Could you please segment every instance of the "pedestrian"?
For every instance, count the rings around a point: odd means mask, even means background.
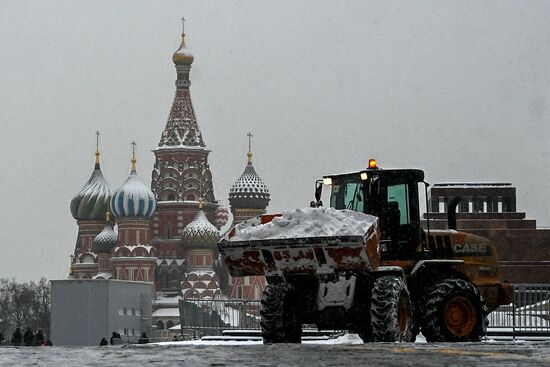
[[[23,339],[25,346],[32,346],[34,338],[34,337],[33,333],[29,327],[27,327],[27,329],[24,334],[23,337]]]
[[[34,345],[37,346],[42,346],[44,342],[44,336],[42,332],[42,330],[38,330],[36,334],[34,336]]]
[[[146,332],[142,332],[141,335],[140,339],[138,340],[138,344],[145,344],[149,343],[149,340],[146,334]]]
[[[0,345],[1,345],[4,339],[4,336],[2,332],[0,332]]]
[[[101,346],[105,346],[108,345],[107,339],[104,336],[101,340],[99,345]]]
[[[50,339],[47,339],[44,343],[43,345],[46,346],[53,346],[53,344]]]
[[[116,332],[113,332],[111,337],[110,340],[110,344],[113,345],[117,345],[122,343],[122,339],[120,334]]]
[[[17,346],[19,346],[21,343],[22,339],[22,335],[19,327],[18,326],[12,335],[11,341],[12,345]]]

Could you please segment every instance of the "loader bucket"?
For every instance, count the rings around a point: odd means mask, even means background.
[[[229,235],[217,244],[219,249],[231,276],[245,276],[262,275],[267,276],[303,273],[331,273],[336,270],[341,271],[351,270],[356,271],[371,271],[377,268],[379,259],[378,248],[379,233],[378,228],[378,220],[371,224],[366,233],[358,235],[340,236],[312,237],[241,240],[235,242],[235,231],[231,231]],[[256,223],[263,223],[260,217]]]

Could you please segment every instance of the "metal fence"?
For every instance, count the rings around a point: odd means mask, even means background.
[[[489,316],[488,337],[494,336],[511,337],[514,339],[518,337],[541,338],[546,339],[550,338],[550,284],[516,284],[514,287],[514,303],[509,305],[503,306],[492,312]]]
[[[502,306],[489,314],[488,337],[516,338],[520,337],[550,339],[550,284],[514,284],[515,299],[513,304]],[[203,300],[188,299],[179,301],[181,329],[191,330],[195,336],[214,335],[222,335],[222,330],[252,330],[260,328],[260,301],[249,301],[240,299],[224,300]]]
[[[179,305],[181,329],[194,330],[200,331],[199,335],[221,335],[223,330],[237,329],[242,330],[260,329],[260,301],[250,301],[241,299],[221,300],[220,299],[208,300],[184,299],[179,301]]]

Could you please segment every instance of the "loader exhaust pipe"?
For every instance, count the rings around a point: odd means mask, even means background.
[[[448,228],[456,230],[457,229],[456,216],[456,208],[459,204],[461,200],[461,196],[454,196],[450,201],[448,205]]]
[[[322,207],[323,205],[322,201],[321,200],[322,191],[323,181],[321,180],[317,180],[315,184],[316,185],[315,190],[315,201],[311,201],[309,206],[314,208],[317,207]]]

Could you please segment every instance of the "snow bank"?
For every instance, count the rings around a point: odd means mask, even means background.
[[[361,338],[356,334],[344,334],[344,335],[334,338],[325,340],[307,341],[303,341],[304,344],[322,344],[326,345],[351,344],[363,344],[363,342]]]
[[[358,235],[361,236],[368,232],[369,227],[378,219],[376,217],[350,210],[337,210],[333,208],[313,208],[297,209],[283,212],[282,216],[273,218],[271,222],[262,225],[257,217],[239,224],[235,229],[235,235],[229,240],[236,241],[263,239],[298,238],[309,237],[350,236]]]

